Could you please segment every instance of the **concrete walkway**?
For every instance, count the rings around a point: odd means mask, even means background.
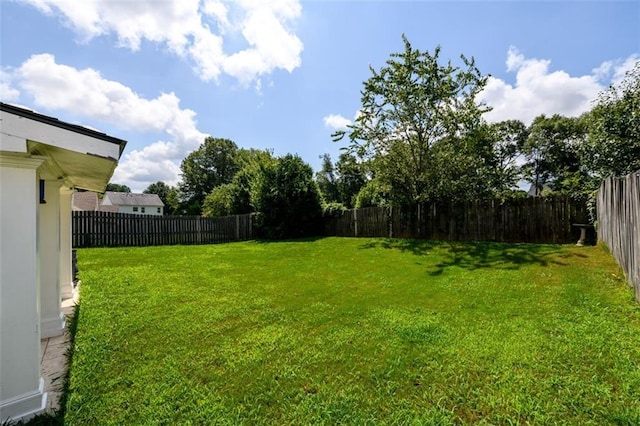
[[[62,395],[63,380],[67,367],[67,358],[66,354],[70,346],[70,336],[66,333],[62,335],[41,340],[41,375],[45,382],[45,389],[48,395],[46,412],[52,412],[60,408],[60,399]],[[61,291],[62,301],[62,310],[66,317],[71,315],[77,299],[77,290],[73,290],[70,285],[62,287]]]

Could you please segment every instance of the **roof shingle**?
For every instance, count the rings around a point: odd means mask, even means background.
[[[98,194],[94,192],[86,191],[88,192],[74,192],[72,196],[72,211],[97,211],[99,206],[98,198]]]
[[[112,204],[124,206],[145,206],[160,207],[165,205],[157,194],[142,194],[106,191],[105,194],[105,198],[108,197]]]

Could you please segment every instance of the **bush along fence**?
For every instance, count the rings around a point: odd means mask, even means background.
[[[623,270],[629,283],[633,286],[636,299],[640,303],[640,170],[621,178],[607,178],[602,183],[597,196],[597,220],[598,238],[606,244]]]
[[[246,240],[254,238],[250,214],[212,218],[205,218],[197,216],[145,216],[141,215],[106,212],[86,211],[77,211],[72,213],[72,243],[74,248],[114,246],[141,246],[186,244],[207,244]]]
[[[437,202],[409,207],[373,207],[349,210],[339,217],[325,218],[325,235],[360,237],[378,237],[417,238],[450,241],[483,241],[545,243],[574,243],[579,239],[580,231],[571,224],[585,222],[588,216],[585,202],[563,196],[555,197],[536,197],[506,201],[496,200],[481,200],[461,202]]]

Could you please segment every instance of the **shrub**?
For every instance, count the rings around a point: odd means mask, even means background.
[[[324,205],[323,212],[323,217],[327,218],[330,217],[341,217],[347,209],[342,203],[332,202],[333,203],[328,203]]]
[[[202,215],[205,217],[218,217],[233,214],[231,207],[233,184],[229,183],[230,184],[223,184],[216,187],[205,197]]]
[[[356,197],[355,207],[358,208],[381,206],[388,205],[388,198],[386,192],[382,187],[380,183],[375,180],[369,180],[362,188]]]

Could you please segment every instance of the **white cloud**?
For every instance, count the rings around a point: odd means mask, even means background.
[[[140,150],[135,150],[124,155],[114,173],[112,181],[129,186],[135,192],[141,192],[152,183],[162,181],[169,185],[176,185],[179,180],[180,169],[178,161],[172,158],[176,153],[181,151],[180,143],[170,142],[158,141]],[[193,148],[183,152],[182,157],[186,156]]]
[[[336,114],[329,114],[323,118],[324,125],[329,128],[333,130],[339,130],[346,129],[346,127],[352,123],[352,121],[340,115]]]
[[[507,70],[516,73],[516,85],[509,84],[498,78],[490,77],[486,86],[478,98],[494,108],[484,116],[487,120],[493,122],[511,119],[518,119],[529,125],[536,116],[543,114],[547,115],[560,114],[566,116],[577,116],[591,109],[592,102],[603,88],[600,82],[603,73],[610,73],[612,68],[618,69],[612,65],[603,64],[590,75],[574,77],[563,71],[549,71],[551,61],[538,59],[528,59],[515,48],[511,47],[508,52],[506,62]]]
[[[246,83],[253,80],[256,76],[266,74],[277,68],[281,68],[291,72],[301,64],[300,54],[303,48],[302,42],[295,35],[288,32],[281,22],[295,19],[300,15],[301,9],[298,1],[278,1],[274,2],[252,1],[240,1],[247,12],[246,16],[241,26],[243,35],[250,47],[227,57],[224,63],[224,71],[238,78],[241,82]]]
[[[291,72],[301,64],[302,42],[289,28],[301,15],[300,0],[278,0],[266,2],[261,0],[244,0],[233,2],[226,2],[219,0],[146,0],[124,1],[101,0],[85,1],[55,0],[26,0],[44,13],[61,17],[65,25],[75,31],[81,42],[89,42],[92,38],[110,34],[116,34],[119,46],[135,50],[139,49],[143,40],[164,45],[169,52],[189,59],[194,65],[194,71],[203,81],[217,80],[223,72],[247,85],[262,75],[281,69]],[[241,34],[246,45],[233,52],[224,52],[224,36]]]
[[[604,62],[598,67],[593,70],[594,75],[608,86],[609,80],[612,85],[618,86],[625,77],[627,72],[632,70],[637,62],[640,61],[640,54],[631,54],[628,58],[609,61]]]
[[[19,99],[20,93],[12,84],[13,77],[9,69],[6,71],[0,68],[0,99],[4,102],[13,102]]]
[[[207,135],[197,129],[194,111],[180,108],[180,99],[173,93],[163,93],[153,99],[145,99],[123,84],[103,78],[98,71],[89,68],[80,70],[72,67],[56,63],[54,56],[49,54],[34,55],[9,74],[2,75],[17,84],[22,94],[32,97],[36,105],[47,109],[61,110],[74,115],[100,121],[121,129],[129,129],[138,132],[148,132],[165,133],[169,141],[158,141],[140,150],[130,151],[121,159],[113,180],[140,191],[151,183],[161,180],[170,185],[177,183],[179,176],[179,162],[190,152],[197,148]]]

